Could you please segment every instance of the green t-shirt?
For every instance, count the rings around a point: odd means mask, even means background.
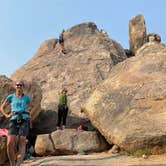
[[[59,97],[59,104],[62,105],[67,105],[67,96],[68,95],[61,93]]]

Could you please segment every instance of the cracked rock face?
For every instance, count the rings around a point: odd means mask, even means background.
[[[64,35],[66,54],[61,53],[60,45],[58,44],[57,39],[51,39],[44,42],[40,47],[38,51],[31,60],[24,65],[13,73],[11,78],[15,80],[16,79],[22,78],[26,80],[32,80],[37,82],[41,86],[43,95],[42,102],[42,108],[47,110],[49,109],[56,110],[56,106],[58,101],[58,96],[62,86],[66,86],[68,90],[70,110],[72,111],[72,113],[77,115],[79,114],[80,106],[89,96],[93,91],[99,83],[106,79],[110,75],[111,67],[127,58],[123,48],[115,41],[108,38],[107,34],[104,34],[99,31],[94,23],[88,22],[73,27],[65,31]]]

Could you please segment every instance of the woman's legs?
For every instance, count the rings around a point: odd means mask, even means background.
[[[66,120],[68,112],[68,108],[64,108],[63,113],[63,126],[66,126]]]
[[[60,127],[61,123],[63,110],[62,111],[62,106],[59,105],[58,108],[58,118],[57,127]]]
[[[11,166],[15,166],[15,149],[16,143],[15,145],[16,141],[16,135],[8,135],[7,144],[7,152],[10,163]]]

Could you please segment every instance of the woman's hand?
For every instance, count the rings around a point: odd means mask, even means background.
[[[8,114],[3,115],[8,119],[9,117],[10,119],[13,114],[12,112]]]

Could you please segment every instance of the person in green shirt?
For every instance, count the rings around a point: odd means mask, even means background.
[[[57,130],[60,129],[61,123],[62,121],[62,129],[65,129],[66,124],[66,120],[68,112],[67,97],[67,89],[65,88],[63,88],[61,92],[59,97],[58,112],[58,119],[57,126]]]

